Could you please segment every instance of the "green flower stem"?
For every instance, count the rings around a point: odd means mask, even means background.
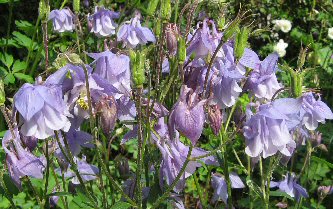
[[[138,153],[137,162],[136,181],[136,199],[138,206],[139,209],[142,208],[142,186],[141,182],[142,166],[143,139],[142,116],[142,107],[141,100],[142,88],[138,88],[137,90],[136,88],[136,103],[138,127]]]
[[[200,201],[203,206],[203,208],[207,208],[207,204],[206,200],[203,196],[202,190],[205,189],[201,187],[198,181],[198,179],[196,175],[196,173],[195,173],[192,175],[195,183],[196,187],[199,197]]]
[[[220,140],[222,145],[222,149],[221,149],[223,157],[223,168],[225,179],[227,184],[228,202],[227,200],[228,206],[228,208],[232,208],[232,199],[231,184],[228,167],[228,157],[226,145],[226,140],[227,140],[224,134],[223,135],[221,130],[220,132]]]
[[[251,157],[249,156],[247,156],[248,165],[247,166],[247,171],[249,172],[247,172],[249,180],[252,180],[251,177],[252,179],[251,174]],[[250,203],[249,208],[252,209],[253,209],[253,201],[252,196],[253,198],[253,192],[251,188],[249,188],[249,201]]]
[[[62,135],[65,146],[67,152],[66,153],[60,141],[59,136],[57,131],[55,131],[55,137],[59,147],[65,158],[67,162],[69,162],[71,165],[71,169],[73,170],[79,181],[81,186],[82,186],[84,191],[88,196],[88,197],[96,207],[97,209],[97,204],[91,193],[88,191],[78,170],[77,165],[74,161],[73,156],[69,148],[67,139],[64,133],[62,133]]]
[[[38,31],[38,27],[40,23],[41,19],[39,15],[35,24],[34,31],[34,33],[32,37],[31,42],[28,49],[28,54],[25,61],[26,63],[26,67],[23,72],[24,72],[25,75],[27,69],[28,69],[30,59],[32,51],[33,51],[33,44],[36,37],[37,31]]]
[[[60,191],[61,186],[56,173],[55,174],[55,170],[52,164],[50,164],[50,168],[52,172],[52,174],[55,180],[56,184],[58,190]],[[60,200],[61,200],[65,208],[66,209],[68,209],[68,206],[67,197],[60,196]],[[65,192],[65,187],[63,189]]]
[[[248,175],[248,171],[243,164],[240,159],[238,155],[236,149],[235,151],[234,147],[232,147],[232,150],[239,164],[242,168],[244,172]]]
[[[42,209],[44,208],[43,203],[42,205],[41,199],[39,195],[34,187],[31,182],[30,178],[27,176],[24,177],[27,183],[29,188],[32,190],[33,194],[35,197],[38,204],[41,208]]]
[[[260,169],[261,183],[261,187],[263,199],[265,205],[265,209],[268,209],[269,208],[268,205],[266,194],[265,175],[264,177],[262,157],[260,155],[259,165]]]
[[[9,194],[11,193],[9,192],[7,187],[3,179],[3,172],[1,168],[0,173],[0,186],[3,188],[4,192],[4,196],[8,199],[10,203],[12,208],[16,209],[15,203],[13,201]]]
[[[173,182],[172,183],[166,190],[163,194],[163,195],[158,198],[156,202],[155,202],[151,208],[151,209],[158,208],[158,207],[165,199],[169,197],[170,193],[177,184],[182,176],[184,175],[185,170],[187,166],[190,161],[190,157],[192,152],[193,146],[191,143],[190,146],[189,150],[187,154],[187,157],[180,171]]]
[[[45,143],[46,145],[45,153],[46,163],[46,172],[45,177],[44,194],[44,206],[49,204],[48,199],[49,199],[48,194],[48,188],[50,168],[50,158],[49,153],[48,140],[50,139],[46,139]]]

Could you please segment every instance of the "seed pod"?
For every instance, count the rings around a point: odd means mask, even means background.
[[[161,26],[162,24],[160,19],[158,19],[157,21],[156,19],[155,25],[156,23],[156,27],[154,27],[154,30],[156,37],[159,37],[161,33]]]
[[[246,47],[249,34],[250,31],[249,28],[245,27],[243,27],[237,35],[236,39],[235,40],[235,55],[238,61],[241,58],[244,52],[245,48]]]
[[[159,0],[150,0],[148,4],[147,13],[149,16],[153,16],[156,10]]]
[[[0,106],[4,105],[6,99],[5,96],[4,83],[2,78],[0,78]]]
[[[110,135],[112,132],[115,126],[117,118],[117,109],[116,102],[113,96],[108,96],[110,97],[104,97],[100,100],[98,102],[96,105],[97,114],[100,116],[100,124],[102,128],[103,133],[107,135]]]
[[[177,24],[173,23],[168,23],[166,26],[165,30],[166,36],[166,42],[168,50],[171,55],[175,55],[176,51],[177,51],[177,37],[179,36],[179,32],[178,29]]]
[[[137,88],[141,88],[143,85],[145,81],[145,69],[144,69],[146,54],[145,56],[145,52],[141,51],[135,53],[133,50],[130,50],[130,55],[132,71],[132,77],[134,85]]]
[[[165,0],[161,1],[161,18],[165,21],[166,21],[170,20],[171,16],[171,0]]]
[[[80,11],[80,0],[73,0],[73,9],[76,14],[78,14]]]
[[[40,0],[39,5],[39,18],[42,20],[46,20],[49,14],[50,9],[48,5],[47,7],[45,0]]]
[[[300,69],[302,68],[305,62],[307,48],[303,49],[305,48],[301,48],[301,50],[298,57],[297,64],[297,68]]]
[[[186,58],[186,45],[185,40],[184,38],[179,36],[178,41],[178,60],[179,64],[183,64],[185,62]]]
[[[296,98],[300,97],[302,94],[303,86],[302,88],[303,81],[302,74],[297,73],[293,71],[292,70],[291,77],[291,88],[293,96]]]
[[[218,105],[213,105],[215,106],[209,106],[208,109],[208,119],[210,123],[210,127],[212,128],[214,134],[217,135],[219,134],[221,128],[222,120],[222,115],[220,109],[216,106]]]

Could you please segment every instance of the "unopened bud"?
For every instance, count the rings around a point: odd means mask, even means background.
[[[168,50],[171,55],[174,55],[177,51],[177,38],[179,35],[179,33],[177,25],[174,23],[168,23],[166,26],[165,32],[166,34],[166,42]]]
[[[220,109],[216,106],[218,105],[213,105],[215,106],[209,106],[208,109],[208,118],[210,123],[210,127],[212,128],[214,134],[217,135],[219,134],[221,128],[222,120],[222,115]]]
[[[46,20],[49,14],[50,9],[48,5],[47,6],[45,0],[40,0],[39,5],[39,18],[42,20]]]
[[[157,21],[156,19],[155,25],[156,23],[156,27],[154,27],[154,30],[156,37],[159,37],[161,33],[161,29],[162,23],[160,19],[158,19]]]
[[[299,54],[297,62],[297,68],[300,69],[302,68],[305,62],[307,48],[303,49],[305,48],[302,48]]]
[[[4,105],[6,99],[5,96],[4,83],[2,78],[0,78],[0,106]]]
[[[80,58],[80,56],[74,53],[62,53],[58,55],[58,56],[52,64],[55,68],[57,70],[65,66],[69,63],[76,64],[82,64],[83,62]]]
[[[147,13],[149,16],[153,16],[155,13],[159,0],[150,0],[148,4]]]
[[[76,14],[78,14],[80,11],[80,0],[73,0],[73,9]]]
[[[116,123],[117,117],[117,109],[116,102],[113,96],[108,96],[110,97],[104,97],[97,102],[96,107],[97,113],[100,117],[101,127],[104,134],[109,135],[110,135],[114,128]]]
[[[293,96],[296,98],[300,97],[302,95],[303,85],[302,87],[303,81],[302,74],[297,73],[293,71],[291,74],[291,88]]]
[[[140,53],[140,51],[136,53],[132,50],[130,50],[130,55],[132,71],[132,77],[135,87],[140,88],[142,87],[145,81],[145,68],[144,70],[145,61],[146,55],[145,57],[145,52],[141,51]]]
[[[279,208],[287,208],[288,206],[288,204],[284,202],[280,202],[275,205],[276,206]]]
[[[182,64],[185,62],[186,58],[186,43],[184,38],[183,37],[179,37],[178,40],[178,61],[181,65]]]
[[[247,44],[248,38],[250,31],[250,29],[246,27],[243,27],[237,35],[236,39],[235,40],[235,54],[238,61],[243,55],[245,48]]]
[[[161,1],[161,18],[165,21],[170,20],[171,16],[171,10],[172,12],[171,5],[171,0],[165,0]]]
[[[122,134],[123,132],[123,128],[119,128],[117,129],[116,129],[115,133],[117,136]]]
[[[333,186],[319,186],[318,189],[318,194],[321,199],[324,199],[328,194],[332,194],[333,192]]]

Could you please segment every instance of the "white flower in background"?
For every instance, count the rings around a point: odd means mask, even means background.
[[[281,57],[285,56],[286,52],[286,48],[288,47],[288,43],[285,43],[283,39],[280,39],[278,43],[274,46],[274,51],[278,53],[279,57]]]
[[[275,28],[282,31],[282,32],[286,33],[290,31],[292,26],[291,22],[288,20],[283,19],[279,20],[274,20],[273,23],[275,24]]]
[[[333,27],[331,28],[329,28],[328,31],[328,37],[329,39],[333,39]]]

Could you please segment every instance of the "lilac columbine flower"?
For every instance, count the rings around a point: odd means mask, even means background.
[[[212,175],[212,181],[211,181],[213,189],[214,189],[214,194],[212,200],[214,202],[215,202],[221,199],[226,205],[227,203],[228,195],[227,188],[227,184],[225,180],[225,177],[217,173]],[[245,188],[245,186],[240,178],[237,174],[232,172],[232,173],[229,174],[229,176],[231,183],[231,187],[234,188]]]
[[[44,139],[48,137],[53,135],[55,130],[61,130],[68,131],[71,124],[66,116],[70,116],[68,109],[62,97],[62,91],[60,86],[52,84],[47,81],[43,84],[37,81],[34,85],[27,83],[22,86],[14,96],[14,105],[17,110],[20,114],[20,119],[22,120],[21,133],[26,136],[33,136],[39,139]]]
[[[333,185],[329,186],[319,186],[317,190],[318,190],[318,193],[321,198],[323,198],[327,196],[328,195],[332,194],[333,192]]]
[[[70,9],[63,9],[61,10],[52,10],[49,15],[49,20],[51,20],[53,21],[53,25],[54,31],[62,33],[62,32],[69,31],[73,31],[75,27],[73,21],[75,18],[75,16]]]
[[[250,74],[245,86],[245,88],[250,90],[257,98],[271,99],[277,90],[278,90],[282,87],[278,82],[275,74],[277,67],[278,54],[276,53],[271,54],[262,61],[260,61],[256,53],[249,49],[245,49],[244,56],[240,59],[240,63],[254,70]]]
[[[184,85],[183,84],[178,102],[174,106],[170,114],[169,123],[171,130],[177,129],[181,133],[191,140],[194,146],[199,138],[200,138],[205,120],[204,107],[206,100],[199,100],[197,92],[193,92],[193,90]],[[169,133],[172,134],[174,133]]]
[[[288,117],[279,111],[269,104],[265,104],[260,106],[258,112],[253,116],[251,111],[248,111],[248,119],[244,127],[244,134],[246,141],[246,145],[245,153],[252,157],[258,157],[261,153],[264,158],[271,156],[275,154],[279,151],[284,155],[289,156],[292,154],[288,148],[289,147],[295,148],[297,146],[293,140],[286,123]]]
[[[140,21],[140,17],[141,16],[137,15],[129,21],[125,22],[122,26],[121,25],[117,34],[117,41],[123,41],[123,45],[128,47],[130,48],[134,48],[139,44],[144,45],[148,43],[146,42],[155,42],[156,40],[154,35],[150,29],[146,27],[142,27]]]
[[[86,161],[86,159],[84,155],[82,159],[75,157],[74,158],[74,162],[76,163],[77,167],[79,173],[82,178],[83,182],[91,181],[96,179],[99,173],[99,169],[96,166],[88,164]],[[64,174],[66,178],[72,178],[71,182],[75,185],[81,184],[80,183],[80,182],[75,174],[75,173],[69,170],[64,173]],[[68,168],[70,169],[70,167]]]
[[[320,98],[317,100],[314,98],[313,93],[306,93],[301,97],[302,101],[301,117],[303,118],[302,122],[308,130],[315,130],[318,126],[318,122],[323,123],[325,123],[325,119],[333,119],[333,114],[329,107],[324,103],[325,102],[320,101]]]
[[[128,56],[121,54],[115,54],[110,51],[106,51],[101,53],[89,53],[88,55],[94,59],[94,61],[92,64],[96,63],[94,74],[96,74],[110,82],[110,84],[117,88],[120,92],[125,93],[131,91],[130,82],[131,78],[130,69],[130,59]]]
[[[208,19],[204,19],[201,25],[198,24],[198,27],[195,33],[194,32],[194,37],[189,36],[188,40],[192,40],[189,47],[187,49],[187,53],[189,56],[195,52],[196,58],[203,57],[207,56],[209,54],[213,54],[218,44],[218,43],[222,36],[222,34],[217,32],[214,21]],[[209,25],[213,26],[212,27],[212,30],[210,30]]]
[[[35,156],[30,152],[23,148],[20,142],[20,138],[19,132],[16,127],[13,131],[16,136],[12,136],[11,130],[6,132],[2,141],[2,147],[6,154],[6,161],[10,176],[13,181],[17,187],[21,188],[21,183],[20,178],[27,176],[40,179],[43,178],[44,162],[43,156],[39,158]]]
[[[93,32],[96,36],[101,37],[106,37],[115,34],[116,27],[119,26],[113,20],[119,18],[119,13],[102,8],[95,7],[95,12],[92,16],[88,15],[88,24],[91,29],[90,33],[91,32]]]
[[[285,178],[285,179],[279,182],[270,181],[270,187],[278,187],[280,191],[287,193],[290,196],[294,198],[298,201],[299,201],[301,196],[308,198],[309,196],[307,192],[303,187],[298,184],[297,183],[296,177],[294,173],[289,174],[288,172]]]

